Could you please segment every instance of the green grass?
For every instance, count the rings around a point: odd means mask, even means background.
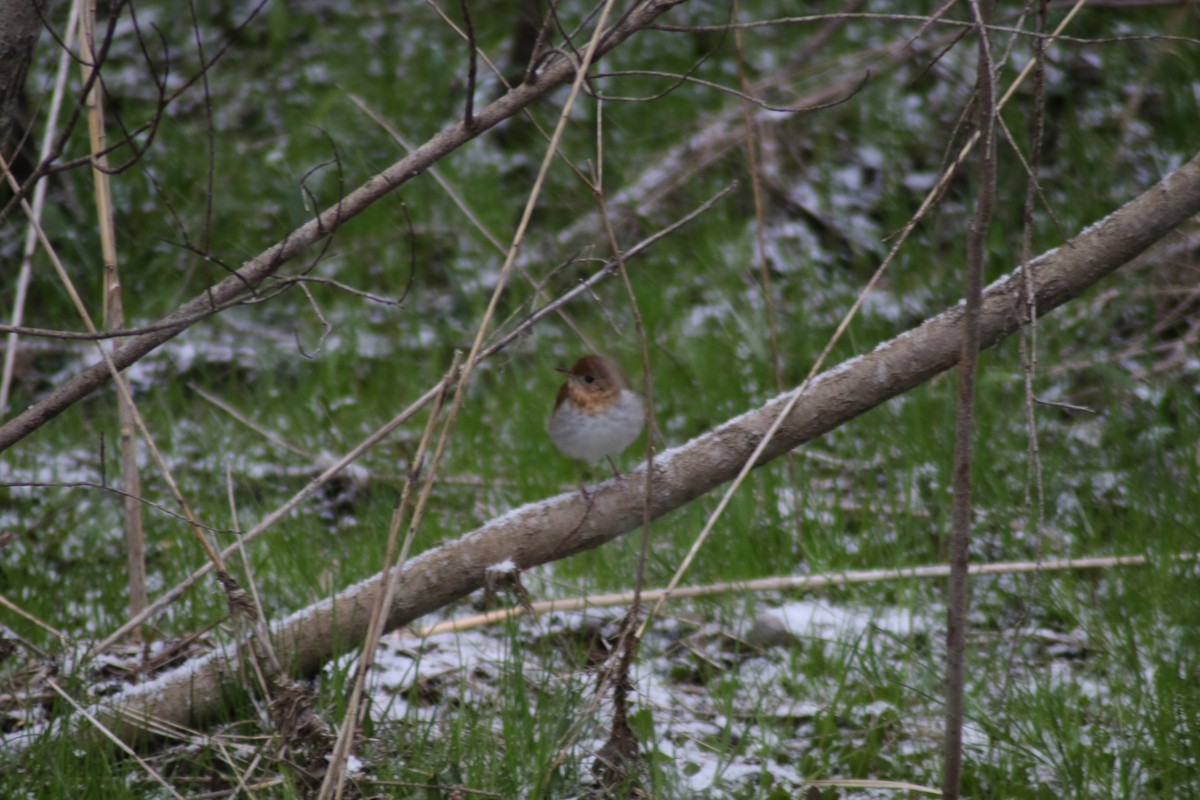
[[[1194,548],[1200,524],[1200,416],[1194,360],[1167,361],[1194,324],[1195,248],[1176,242],[1040,322],[1038,396],[1095,410],[1095,414],[1038,408],[1039,454],[1045,489],[1045,537],[1026,503],[1028,457],[1022,370],[1015,340],[981,359],[972,558],[978,562],[1145,553],[1147,567],[980,579],[972,585],[965,792],[969,797],[1196,797],[1200,718],[1195,566],[1168,557]],[[339,456],[423,393],[471,341],[503,260],[426,174],[344,226],[321,261],[290,265],[381,296],[406,299],[391,307],[315,284],[312,298],[336,330],[321,346],[322,320],[297,289],[196,326],[134,373],[140,410],[188,500],[222,545],[232,541],[231,492],[242,530],[249,528],[317,474],[312,460],[270,443],[187,388],[192,382],[312,454]],[[212,228],[205,234],[206,125],[197,93],[166,114],[153,149],[114,182],[126,309],[133,325],[158,318],[278,239],[313,213],[298,182],[318,164],[336,159],[305,181],[323,208],[403,153],[346,95],[354,92],[418,144],[462,112],[464,45],[425,9],[294,9],[272,4],[210,75],[217,143]],[[654,797],[796,797],[801,779],[875,778],[939,786],[944,609],[941,582],[893,582],[792,596],[734,596],[671,605],[645,640],[632,719],[649,761],[643,781]],[[538,619],[465,636],[460,665],[454,637],[388,643],[389,688],[373,692],[354,779],[365,796],[440,796],[455,783],[507,797],[580,796],[613,709],[593,703],[595,679],[577,617]],[[766,229],[785,387],[799,382],[925,192],[912,176],[934,171],[963,141],[950,135],[973,80],[973,48],[964,43],[927,72],[928,59],[876,75],[846,104],[763,128],[771,166]],[[692,565],[688,583],[927,564],[944,560],[956,393],[954,376],[941,376],[750,476]],[[741,187],[700,219],[628,264],[649,340],[658,422],[672,447],[775,395],[744,147],[733,150],[618,233],[625,248],[682,215],[736,177]],[[1101,218],[1193,154],[1196,45],[1140,41],[1054,49],[1042,181],[1054,216],[1040,208],[1034,223],[1035,254]],[[576,474],[544,434],[560,365],[582,351],[570,329],[552,317],[476,373],[447,454],[439,483],[414,548],[420,553],[509,509],[570,487]],[[5,489],[0,529],[16,534],[3,550],[0,594],[75,640],[101,639],[126,619],[120,499],[93,487]],[[365,484],[339,483],[317,494],[256,542],[250,556],[268,615],[277,620],[379,570],[389,518],[425,421],[424,411],[361,459]],[[869,350],[958,299],[974,180],[968,170],[907,245],[828,363]],[[48,732],[3,756],[0,795],[51,797],[159,797],[162,791],[110,744]],[[119,473],[113,391],[103,389],[3,455],[0,481],[114,482]],[[527,119],[515,119],[437,165],[501,241],[511,235],[543,147]],[[637,179],[729,97],[688,84],[658,103],[604,104],[605,186],[611,193]],[[603,234],[564,243],[558,233],[596,208],[591,192],[559,163],[551,172],[524,249],[552,293],[567,290],[609,252]],[[237,746],[229,759],[211,742],[156,751],[150,762],[185,795],[230,788],[266,740],[256,710],[243,702],[217,734]],[[99,296],[90,178],[79,170],[56,177],[45,226],[89,301]],[[698,77],[736,84],[733,37],[645,33],[604,61],[604,69],[683,70],[709,51]],[[534,598],[630,588],[639,541],[635,534],[523,576]],[[639,347],[623,286],[611,279],[569,312],[640,380]],[[178,518],[147,508],[148,562],[154,596],[204,563],[192,533]],[[66,710],[31,674],[43,661],[20,642],[0,670],[0,692],[27,699],[0,709],[6,731]],[[1004,144],[997,218],[988,240],[989,281],[1018,263],[1025,175]],[[709,495],[653,523],[647,582],[665,585],[718,499]],[[2,623],[57,664],[61,684],[84,701],[113,684],[47,631],[3,610]],[[1081,14],[1073,34],[1108,38],[1117,30],[1197,36],[1195,20],[1152,8]],[[845,76],[834,57],[899,34],[896,24],[857,22],[837,35],[789,88],[808,92]],[[152,623],[156,649],[224,615],[224,597],[206,581]],[[131,41],[118,41],[109,89],[123,117],[140,120],[152,106]],[[763,614],[805,612],[833,620],[759,653],[732,644]],[[83,347],[41,354],[12,401],[20,409],[93,358]],[[27,325],[78,328],[64,294],[39,260]],[[746,32],[752,76],[792,57],[806,28]],[[349,655],[330,664],[316,681],[317,714],[340,724],[355,666]],[[298,766],[269,758],[251,779],[271,781],[257,796],[302,797],[308,789]],[[567,129],[563,150],[577,167],[594,156],[596,106],[586,101]],[[506,10],[473,6],[481,45],[502,54],[511,30]],[[160,15],[180,75],[197,60],[182,20]],[[606,93],[646,96],[664,88],[661,78],[605,79]],[[498,308],[499,320],[529,308],[530,286],[516,274]],[[1004,118],[1025,150],[1031,95],[1020,92]],[[209,50],[233,22],[214,10],[201,24]],[[174,510],[163,481],[147,466],[146,498]],[[553,126],[565,93],[530,110],[541,126]],[[41,86],[50,59],[35,62],[30,87]],[[179,247],[211,242],[212,262]],[[10,297],[13,270],[0,270],[0,297]],[[820,797],[868,796],[826,787]],[[10,218],[3,241],[21,239]]]

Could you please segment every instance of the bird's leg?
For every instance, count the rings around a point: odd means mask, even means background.
[[[589,506],[591,506],[593,502],[593,497],[586,488],[585,481],[585,469],[582,462],[576,462],[577,464],[579,479],[579,486],[581,494],[585,502]]]
[[[623,482],[623,475],[619,471],[612,459],[610,455],[607,458],[609,464],[612,469],[614,474],[614,478],[619,482]]]

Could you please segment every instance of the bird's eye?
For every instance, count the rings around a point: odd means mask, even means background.
[[[591,375],[587,375],[584,379],[586,383],[591,384],[595,382],[595,377]]]

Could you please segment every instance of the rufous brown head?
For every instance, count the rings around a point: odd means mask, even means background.
[[[570,398],[582,411],[594,411],[608,406],[617,401],[623,389],[629,388],[629,384],[615,362],[602,356],[589,355],[581,358],[569,369],[558,367],[557,371],[567,376],[567,380],[561,387],[556,398],[555,409]]]

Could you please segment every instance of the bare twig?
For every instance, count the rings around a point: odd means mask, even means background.
[[[0,332],[25,336],[71,341],[101,341],[138,336],[145,334],[178,329],[179,324],[190,325],[209,317],[212,313],[203,313],[186,320],[140,327],[115,330],[73,331],[16,325],[0,325]]]
[[[1098,413],[1095,409],[1084,406],[1056,401],[1045,400],[1035,397],[1032,402],[1036,405],[1081,413],[1094,414]],[[1042,494],[1040,482],[1038,486],[1039,492],[1039,496]]]
[[[407,289],[401,297],[397,298],[386,297],[356,288],[331,278],[313,276],[297,275],[295,276],[274,276],[270,279],[278,286],[285,288],[293,284],[300,285],[307,285],[307,284],[328,286],[351,295],[385,306],[401,306],[408,293]],[[410,270],[409,286],[411,286],[412,275],[416,274]]]
[[[464,116],[464,124],[469,131],[475,129],[474,108],[474,96],[476,87],[477,67],[477,51],[474,26],[467,0],[460,0],[460,8],[462,12],[468,47],[468,68]]]
[[[781,393],[785,390],[783,358],[779,343],[776,301],[771,279],[771,265],[767,256],[766,237],[767,224],[763,186],[762,139],[749,101],[741,104],[744,123],[748,167],[754,207],[754,229],[755,257],[763,301],[772,371],[777,392]],[[751,84],[747,70],[742,30],[734,30],[734,39],[739,81],[743,93],[750,94]],[[798,491],[797,464],[794,454],[786,456],[787,481],[794,491]],[[737,20],[740,14],[740,2],[734,1],[732,19]],[[803,528],[802,515],[796,515],[796,534],[800,534]],[[826,23],[826,28],[841,24],[839,20]]]
[[[996,173],[994,64],[987,25],[992,15],[991,0],[971,0],[971,8],[977,24],[978,50],[975,95],[978,133],[982,140],[979,185],[975,212],[968,230],[966,275],[964,292],[965,302],[955,427],[955,446],[952,482],[953,492],[952,525],[949,546],[950,573],[947,600],[945,732],[942,790],[944,800],[957,800],[961,787],[962,763],[962,732],[964,717],[965,632],[967,619],[969,547],[972,518],[971,494],[974,447],[974,412],[976,375],[980,341],[985,245],[994,207]]]
[[[950,565],[938,564],[916,567],[873,569],[803,575],[776,576],[750,580],[678,587],[672,590],[665,588],[643,589],[643,601],[658,600],[666,595],[670,601],[727,594],[811,591],[824,588],[902,580],[947,578],[950,573]],[[1153,560],[1145,555],[1125,555],[1054,560],[978,563],[969,565],[970,576],[1055,572],[1148,565]],[[422,638],[450,632],[457,632],[501,622],[527,614],[528,610],[519,605],[404,630],[404,634]],[[634,591],[537,601],[532,604],[532,612],[539,615],[548,613],[582,611],[597,608],[624,606],[632,601]],[[1171,554],[1162,560],[1187,562],[1200,560],[1200,552]]]
[[[597,98],[612,102],[635,103],[647,103],[659,100],[669,95],[682,83],[694,83],[738,98],[762,110],[793,115],[830,109],[846,103],[864,89],[870,77],[870,72],[864,74],[857,84],[850,87],[844,95],[825,102],[801,106],[775,106],[743,89],[741,90],[716,82],[698,78],[688,74],[680,74],[649,70],[629,70],[597,74],[594,79],[640,76],[657,77],[676,81],[671,87],[651,95],[637,97],[601,94],[597,93]]]
[[[322,331],[313,351],[308,351],[303,346],[298,329],[294,331],[297,350],[305,359],[312,359],[318,356],[322,350],[326,341],[333,330],[333,326],[325,317],[311,291],[305,283],[299,283],[301,290],[321,325]]]
[[[1023,500],[1028,522],[1034,531],[1037,561],[1042,561],[1045,541],[1045,496],[1037,424],[1037,406],[1041,404],[1035,393],[1038,362],[1038,320],[1033,288],[1037,279],[1035,269],[1031,264],[1034,229],[1034,211],[1042,194],[1038,179],[1044,135],[1045,101],[1044,71],[1045,39],[1037,39],[1034,43],[1034,59],[1033,114],[1029,122],[1030,154],[1026,168],[1028,173],[1023,211],[1023,225],[1020,255],[1023,271],[1023,310],[1029,321],[1018,340],[1023,377],[1023,390],[1026,432],[1026,472],[1023,493]],[[1029,611],[1037,597],[1039,583],[1036,576],[1028,583],[1026,598],[1009,645],[1004,683],[1001,689],[999,708],[1007,707],[1007,699],[1017,676],[1016,667],[1024,638],[1021,632],[1029,617]],[[1045,0],[1031,0],[1030,5],[1037,4],[1035,19],[1036,30],[1040,32],[1045,28],[1048,4]],[[1014,140],[1005,127],[1004,131],[1010,143]],[[1003,117],[997,115],[997,122],[1004,126]]]
[[[717,33],[735,29],[745,30],[777,27],[787,25],[801,25],[834,20],[871,20],[885,22],[906,22],[937,25],[971,30],[978,27],[973,20],[963,20],[939,16],[934,17],[921,15],[858,12],[853,14],[822,14],[786,17],[716,25],[685,25],[653,24],[650,29],[678,33]],[[1196,45],[1200,40],[1190,37],[1161,34],[1132,35],[1098,38],[1061,36],[1057,33],[1045,34],[1008,26],[990,24],[985,27],[989,34],[1004,34],[1032,38],[1048,38],[1075,44],[1108,44],[1132,41],[1177,41]],[[1070,17],[1083,5],[1077,0],[1072,4]]]
[[[597,159],[593,181],[593,189],[606,230],[609,244],[625,289],[639,345],[643,371],[644,427],[646,431],[646,464],[642,514],[641,538],[636,566],[632,601],[622,621],[611,673],[613,692],[613,714],[610,737],[601,749],[593,768],[608,786],[625,779],[640,767],[638,741],[629,724],[629,695],[633,688],[632,667],[637,658],[640,641],[637,631],[642,608],[641,592],[645,578],[650,538],[652,484],[654,472],[656,419],[648,339],[637,299],[606,204],[603,180],[603,101],[598,99],[597,126]],[[598,688],[596,695],[600,696],[603,692]]]
[[[467,219],[499,253],[505,253],[505,246],[487,227],[465,198],[445,177],[437,167],[430,167],[429,172]],[[351,92],[347,96],[365,113],[407,150],[414,149],[405,137],[359,97]],[[565,309],[559,309],[558,315],[580,340],[593,352],[597,349],[595,345]],[[550,300],[543,283],[536,281],[523,263],[517,262],[517,268],[521,274],[534,289],[535,297],[544,302]]]
[[[236,420],[275,444],[294,453],[312,461],[316,461],[318,457],[315,453],[291,443],[275,432],[264,426],[252,420],[232,405],[221,398],[207,391],[193,382],[187,382],[187,387],[198,394],[202,398],[228,414]]]
[[[205,210],[204,225],[199,246],[202,251],[208,252],[210,247],[213,213],[216,152],[212,100],[208,77],[208,69],[200,70],[201,77],[207,152],[206,157],[207,168],[206,175]],[[188,0],[188,10],[191,18],[193,35],[197,54],[201,64],[205,63],[205,51],[199,21],[196,10],[195,0]]]
[[[1031,150],[1029,160],[1029,170],[1023,214],[1023,229],[1020,255],[1024,278],[1024,305],[1029,324],[1019,341],[1022,359],[1026,413],[1028,470],[1026,478],[1025,503],[1027,509],[1033,510],[1036,528],[1039,534],[1039,545],[1045,517],[1045,499],[1038,443],[1034,381],[1037,372],[1038,342],[1037,310],[1033,298],[1033,288],[1036,278],[1031,262],[1035,201],[1042,194],[1038,179],[1045,129],[1045,40],[1038,38],[1034,45],[1033,115],[1030,121]],[[1037,0],[1039,6],[1035,25],[1038,32],[1044,30],[1048,7],[1047,0]]]
[[[86,488],[97,489],[116,495],[125,499],[133,499],[145,506],[152,508],[161,513],[187,523],[191,524],[191,520],[186,516],[167,507],[144,498],[114,487],[104,482],[84,481],[6,481],[0,483],[0,488]],[[196,522],[201,529],[216,533],[230,533],[234,532],[225,529]]]

